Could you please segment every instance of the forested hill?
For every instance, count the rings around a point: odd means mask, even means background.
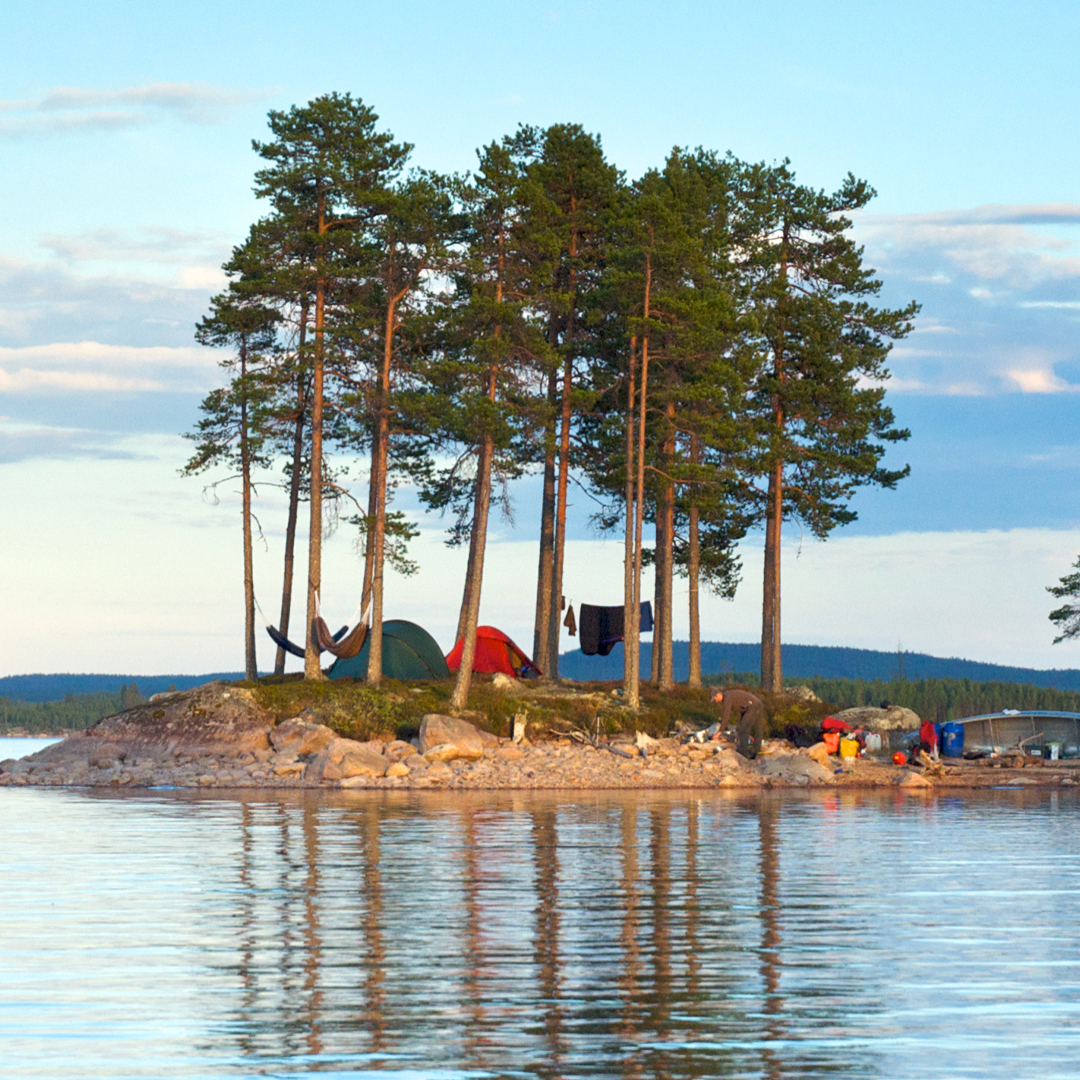
[[[1036,669],[1001,665],[908,652],[898,653],[855,648],[800,645],[784,645],[782,653],[784,679],[819,677],[890,681],[899,675],[909,680],[936,679],[967,679],[980,682],[994,681],[1020,683],[1067,690],[1080,690],[1080,669]],[[707,675],[724,672],[759,672],[760,646],[756,643],[702,642],[702,672]],[[623,657],[621,643],[608,657],[586,656],[578,650],[560,655],[559,670],[561,676],[581,680],[602,679],[617,680],[622,678]],[[676,640],[673,644],[675,679],[684,681],[688,676],[688,642]],[[641,648],[641,669],[647,678],[651,660],[651,643],[644,642]]]
[[[198,675],[158,675],[34,674],[0,677],[0,697],[15,701],[40,702],[59,701],[70,695],[81,695],[119,692],[122,685],[134,683],[143,697],[171,689],[185,689],[215,680],[235,681],[243,677],[241,671]]]
[[[999,665],[911,652],[898,653],[845,647],[786,645],[782,648],[784,678],[842,678],[889,681],[900,675],[909,680],[938,679],[968,679],[974,682],[1004,682],[1080,691],[1080,669],[1037,669]],[[59,701],[70,694],[118,693],[122,685],[134,683],[143,697],[171,688],[184,689],[216,679],[233,681],[243,677],[239,671],[196,675],[157,675],[39,674],[0,677],[0,698],[33,702]],[[702,642],[702,665],[705,675],[728,672],[758,672],[760,651],[756,643]],[[608,657],[586,656],[579,651],[561,654],[559,667],[561,676],[581,680],[602,679],[622,679],[622,647],[620,643]],[[684,681],[688,675],[688,643],[674,642],[675,679]],[[651,659],[651,644],[642,643],[642,670],[647,676]]]

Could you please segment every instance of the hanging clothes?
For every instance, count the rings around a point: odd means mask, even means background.
[[[609,655],[615,645],[624,638],[624,606],[604,607],[585,604],[579,606],[580,616],[580,641],[581,651],[587,655]],[[640,632],[650,632],[653,627],[653,617],[651,601],[643,601],[640,607]]]
[[[577,627],[573,604],[571,603],[567,611],[567,613],[563,621],[563,625],[567,628],[569,636],[576,636],[577,631]]]

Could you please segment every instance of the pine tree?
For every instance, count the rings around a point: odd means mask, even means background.
[[[1070,601],[1050,613],[1049,618],[1060,632],[1053,640],[1054,644],[1080,636],[1080,604]],[[1047,591],[1057,598],[1075,601],[1080,597],[1080,557],[1073,565],[1073,572],[1062,577],[1059,585],[1047,587]]]
[[[194,432],[186,436],[196,442],[196,452],[183,469],[181,475],[197,475],[220,463],[237,469],[241,484],[243,545],[245,632],[245,678],[258,678],[255,643],[255,610],[252,549],[252,468],[270,465],[266,453],[266,404],[269,394],[264,367],[275,346],[276,313],[262,306],[238,301],[237,296],[226,293],[213,298],[210,314],[198,324],[195,337],[200,344],[233,350],[221,365],[231,374],[229,385],[210,392],[200,405],[203,414]]]
[[[894,310],[873,305],[881,284],[862,262],[862,251],[847,234],[852,222],[846,215],[863,208],[875,194],[869,185],[849,175],[834,194],[800,186],[785,162],[777,167],[755,166],[743,172],[743,270],[751,311],[759,327],[760,373],[756,388],[756,409],[765,442],[758,467],[765,488],[758,487],[759,513],[766,526],[761,675],[764,690],[781,691],[780,572],[781,524],[785,517],[800,520],[817,538],[856,518],[848,503],[856,487],[867,483],[892,488],[910,469],[886,470],[881,463],[887,445],[910,437],[908,431],[896,428],[892,411],[884,403],[885,363],[892,342],[910,332],[918,304]]]
[[[273,141],[252,145],[269,164],[256,174],[256,195],[270,200],[277,219],[292,235],[294,249],[303,259],[291,272],[300,280],[302,293],[313,298],[313,346],[311,354],[310,509],[305,678],[322,678],[313,625],[321,582],[321,569],[324,402],[327,361],[340,328],[327,323],[327,300],[347,283],[370,277],[371,232],[392,196],[390,192],[411,151],[410,144],[397,144],[389,133],[376,131],[377,115],[357,99],[335,93],[314,99],[306,106],[268,115]]]

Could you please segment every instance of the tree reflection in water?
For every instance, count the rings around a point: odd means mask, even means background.
[[[515,1072],[545,1077],[608,1075],[685,1077],[758,1075],[769,1079],[799,1074],[798,1034],[813,1023],[789,1025],[793,1004],[784,996],[784,809],[780,801],[613,794],[584,801],[546,795],[423,797],[360,796],[240,803],[236,876],[235,1019],[222,1025],[235,1036],[236,1057],[255,1067],[286,1061],[326,1070],[336,1062],[408,1062],[410,1067]],[[817,1045],[812,1056],[826,1072],[838,1067]]]

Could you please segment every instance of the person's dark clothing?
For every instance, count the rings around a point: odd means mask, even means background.
[[[624,606],[610,607],[601,607],[582,603],[579,608],[579,621],[578,626],[581,651],[587,655],[609,655],[615,645],[624,638]],[[640,632],[650,632],[653,627],[653,618],[651,602],[647,601],[641,603]]]
[[[756,696],[746,691],[736,690],[723,690],[723,699],[721,705],[721,722],[725,726],[734,721],[737,726],[738,752],[751,760],[756,757],[764,736],[764,723],[765,711],[763,702]]]

